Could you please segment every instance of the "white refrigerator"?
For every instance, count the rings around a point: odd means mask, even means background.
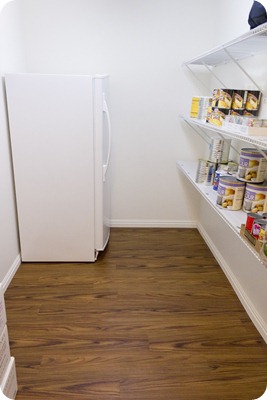
[[[22,261],[33,262],[94,262],[97,258],[98,252],[104,250],[109,238],[110,230],[110,166],[111,132],[108,108],[108,75],[65,75],[20,73],[22,74],[5,74],[5,80],[11,145]]]

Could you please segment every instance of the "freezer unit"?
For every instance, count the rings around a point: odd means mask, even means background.
[[[99,250],[104,250],[109,238],[110,204],[110,122],[107,101],[108,76],[33,74],[6,74],[5,79],[16,196],[22,261],[50,262],[88,262],[95,261]]]

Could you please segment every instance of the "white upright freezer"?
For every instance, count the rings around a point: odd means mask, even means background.
[[[107,103],[108,75],[62,75],[21,73],[23,74],[6,74],[5,79],[16,196],[22,261],[53,262],[91,262],[96,260],[98,252],[104,249],[109,239],[110,203],[110,170],[109,166],[111,141],[110,122]]]

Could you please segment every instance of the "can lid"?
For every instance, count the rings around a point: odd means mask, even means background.
[[[241,151],[241,155],[254,155],[259,156],[263,158],[265,157],[261,154],[261,152],[254,148],[242,148]],[[267,152],[265,151],[263,150],[263,152]]]
[[[247,216],[252,217],[256,219],[264,219],[261,217],[263,216],[256,213],[248,213]]]
[[[261,225],[267,225],[267,220],[265,219],[255,219],[255,221],[254,222]]]
[[[235,178],[236,177],[230,176],[223,176],[220,178],[220,182],[227,184],[243,187],[245,186],[245,182],[240,181]]]
[[[257,191],[267,190],[267,181],[262,182],[264,183],[257,183],[259,184],[255,183],[254,184],[252,183],[247,183],[246,187]]]
[[[259,95],[261,92],[258,90],[248,90],[249,95],[250,94]]]

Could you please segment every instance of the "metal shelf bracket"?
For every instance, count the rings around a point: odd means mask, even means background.
[[[227,87],[219,78],[214,71],[215,70],[212,70],[203,60],[202,64],[209,72],[222,86],[222,88],[226,88]]]
[[[186,67],[198,82],[200,82],[202,85],[207,91],[209,93],[212,95],[212,91],[199,77],[190,67],[188,64],[185,64]]]
[[[227,55],[232,61],[244,74],[255,86],[258,90],[262,92],[261,88],[259,86],[254,80],[240,64],[237,59],[234,58],[229,51],[225,48],[224,49],[224,50]]]

